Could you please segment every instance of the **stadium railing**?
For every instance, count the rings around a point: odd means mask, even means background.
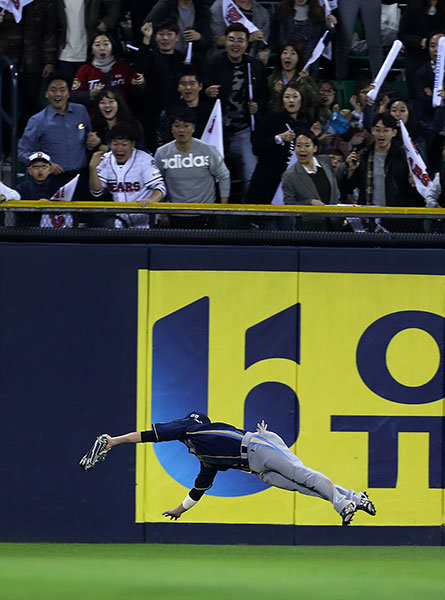
[[[378,247],[445,247],[445,208],[404,208],[347,205],[309,206],[296,205],[196,204],[157,203],[144,208],[135,203],[99,202],[58,202],[20,200],[0,203],[0,241],[40,241],[133,242],[236,244],[296,245]],[[72,214],[73,226],[64,228],[56,227],[38,227],[41,214]],[[120,229],[114,226],[116,215],[148,214],[150,226],[141,228],[126,227],[120,220]],[[184,216],[184,226],[173,228],[162,223],[162,215]],[[191,216],[209,217],[204,225],[190,227],[185,219]],[[33,227],[26,224],[26,215],[32,215]]]

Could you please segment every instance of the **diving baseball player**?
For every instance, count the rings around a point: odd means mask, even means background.
[[[95,152],[91,159],[89,167],[90,174],[89,179],[90,192],[96,198],[100,197],[106,189],[111,193],[114,201],[119,202],[139,202],[142,206],[161,201],[166,193],[166,187],[162,176],[151,155],[135,148],[137,133],[129,123],[120,122],[110,130],[111,142],[111,151],[106,153],[102,151]],[[120,214],[114,226],[121,228],[123,224],[130,227],[148,227],[148,215],[142,214]]]
[[[97,462],[105,459],[109,451],[115,446],[124,443],[180,441],[200,460],[201,468],[193,487],[180,505],[161,514],[176,520],[186,511],[193,507],[211,486],[217,473],[232,468],[250,472],[269,485],[328,500],[340,515],[344,526],[349,525],[356,511],[361,510],[374,517],[376,509],[365,492],[356,492],[334,484],[327,476],[308,467],[290,450],[278,435],[267,430],[267,425],[263,422],[257,426],[257,432],[248,432],[225,423],[212,423],[208,417],[201,413],[190,413],[184,418],[170,422],[153,424],[153,430],[130,433],[115,437],[104,434],[98,437],[91,450],[80,460],[80,465],[87,471],[94,467]]]

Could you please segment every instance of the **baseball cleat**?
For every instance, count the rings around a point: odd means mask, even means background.
[[[351,501],[344,507],[340,513],[340,515],[342,518],[342,524],[343,526],[347,526],[350,524],[357,509],[357,505],[355,502]]]
[[[360,492],[362,496],[360,501],[357,505],[357,510],[361,510],[367,513],[372,516],[376,516],[376,509],[374,505],[370,499],[365,491],[361,491],[363,492]]]

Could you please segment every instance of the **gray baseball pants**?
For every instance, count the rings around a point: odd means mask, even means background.
[[[332,503],[338,514],[351,501],[360,503],[361,495],[352,490],[334,484],[327,476],[304,465],[302,461],[289,449],[281,437],[272,432],[266,431],[262,433],[246,432],[241,445],[247,447],[247,454],[250,470],[262,480],[269,485],[292,491],[297,491],[303,494],[325,499]]]
[[[338,12],[339,16],[337,30],[337,68],[337,79],[340,81],[347,79],[348,69],[348,58],[351,45],[355,22],[360,12],[365,32],[370,62],[371,71],[374,79],[377,74],[383,61],[382,41],[381,32],[381,0],[338,0]]]

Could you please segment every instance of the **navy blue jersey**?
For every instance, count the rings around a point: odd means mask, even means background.
[[[246,432],[226,423],[216,423],[202,424],[193,419],[187,418],[170,422],[153,424],[153,431],[142,432],[142,442],[160,442],[177,440],[185,444],[188,448],[190,453],[194,454],[201,461],[201,470],[195,481],[194,489],[202,493],[210,488],[218,471],[224,471],[231,468],[249,471],[246,459],[241,457],[241,441]]]

